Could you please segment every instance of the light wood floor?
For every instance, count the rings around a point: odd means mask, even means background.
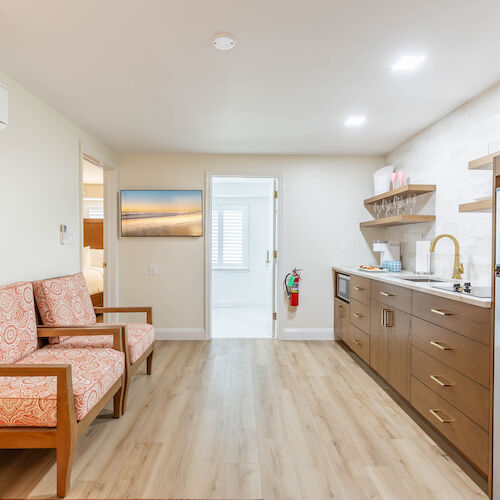
[[[135,375],[130,392],[127,413],[118,421],[105,416],[93,423],[78,443],[69,498],[206,498],[314,500],[332,499],[431,499],[442,500],[487,498],[480,490],[350,357],[340,346],[332,342],[281,342],[270,340],[223,340],[207,342],[158,342],[153,376]],[[12,451],[2,450],[0,454],[0,497],[48,498],[55,494],[55,452],[46,450]]]

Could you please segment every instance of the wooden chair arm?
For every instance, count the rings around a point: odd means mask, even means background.
[[[148,324],[152,324],[152,307],[148,306],[140,307],[116,307],[110,306],[112,307],[95,307],[94,309],[96,314],[111,313],[146,313],[146,320]]]
[[[0,376],[5,377],[24,377],[55,376],[57,379],[57,428],[66,434],[75,433],[76,425],[76,414],[72,384],[72,369],[70,364],[0,364]]]
[[[71,376],[71,364],[0,364],[0,377],[24,377],[49,376],[64,377],[68,372]]]
[[[77,325],[71,326],[37,325],[37,333],[38,337],[43,338],[66,336],[82,336],[105,335],[113,335],[113,349],[123,352],[126,352],[126,347],[128,344],[128,339],[127,326],[124,324],[114,324],[103,326],[98,325],[86,326]]]

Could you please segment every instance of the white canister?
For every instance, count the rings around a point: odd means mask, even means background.
[[[394,170],[394,166],[388,165],[378,170],[373,174],[374,190],[374,196],[387,192],[391,189],[391,184],[390,175]]]

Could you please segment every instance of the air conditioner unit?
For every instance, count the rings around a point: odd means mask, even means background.
[[[4,129],[8,123],[8,90],[4,85],[0,83],[0,131]]]

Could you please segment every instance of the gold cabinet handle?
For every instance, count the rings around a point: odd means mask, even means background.
[[[453,385],[451,382],[443,381],[438,377],[440,376],[430,375],[430,379],[432,380],[442,387],[448,387]]]
[[[393,311],[390,309],[385,309],[384,312],[384,326],[388,327],[392,327],[392,315]]]
[[[441,343],[437,341],[430,341],[430,344],[436,347],[441,350],[452,350],[452,347],[444,345]]]
[[[431,309],[431,312],[439,315],[444,316],[451,315],[451,313],[448,313],[444,311],[437,309]]]
[[[379,293],[384,296],[387,297],[394,296],[394,294],[388,292],[382,291],[379,292]]]
[[[361,314],[357,313],[354,312],[352,313],[354,317],[359,318],[365,317]]]
[[[361,291],[365,289],[361,287],[354,286],[353,289],[357,291]]]
[[[429,409],[429,411],[439,422],[444,423],[450,423],[454,421],[455,420],[448,416],[444,417],[444,418],[440,416],[438,412],[440,412],[445,413],[441,411],[443,410],[435,409]]]
[[[356,339],[353,339],[353,343],[359,346],[360,346],[362,345],[360,341]]]

